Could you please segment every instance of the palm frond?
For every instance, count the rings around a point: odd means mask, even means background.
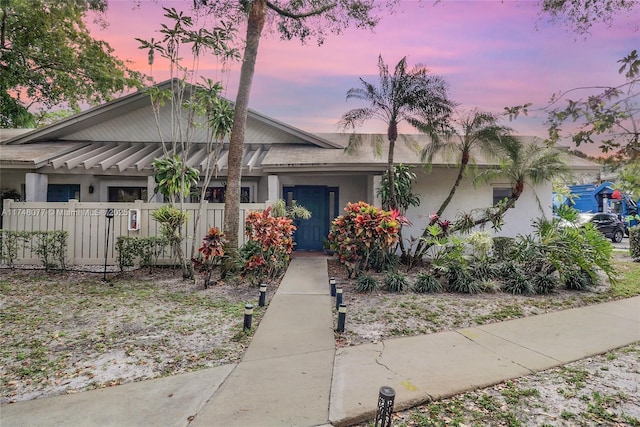
[[[348,144],[344,147],[344,152],[350,155],[353,155],[357,153],[358,149],[362,146],[363,142],[361,134],[352,133],[349,137]]]

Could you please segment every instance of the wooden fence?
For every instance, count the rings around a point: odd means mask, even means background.
[[[14,231],[46,231],[63,230],[68,232],[67,261],[69,265],[100,265],[105,263],[105,249],[107,253],[106,262],[111,265],[116,264],[115,242],[118,236],[152,237],[160,235],[160,224],[150,215],[163,204],[138,202],[131,203],[79,202],[73,199],[68,202],[16,202],[8,199],[3,201],[2,220],[2,229]],[[192,240],[196,239],[196,246],[200,247],[200,242],[210,228],[215,226],[222,229],[224,216],[224,204],[214,204],[204,203],[201,208],[197,203],[183,204],[189,218],[183,229],[185,254],[190,255]],[[263,211],[266,207],[265,203],[240,204],[240,218],[239,241],[241,245],[245,241],[244,230],[244,221],[249,211]],[[27,244],[19,254],[16,264],[38,264],[42,261],[33,253]],[[136,210],[138,230],[130,230],[130,210]],[[194,231],[194,224],[199,208],[201,217],[198,229]],[[113,209],[113,219],[109,220],[106,216],[107,209]],[[107,233],[108,227],[110,232],[107,246]],[[164,258],[169,258],[168,252]]]

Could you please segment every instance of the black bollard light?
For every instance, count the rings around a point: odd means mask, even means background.
[[[386,386],[382,386],[379,390],[378,404],[376,413],[376,417],[374,425],[376,427],[391,427],[391,422],[392,416],[395,397],[395,391],[392,387]]]
[[[337,287],[336,290],[336,310],[340,310],[339,309],[340,304],[342,304],[343,293],[343,289],[341,287]]]
[[[253,304],[246,304],[245,307],[244,320],[244,324],[243,329],[246,330],[250,330],[252,325]]]
[[[332,297],[335,297],[336,295],[336,279],[333,277],[331,277],[329,281],[330,287],[330,293]]]
[[[259,305],[260,307],[264,307],[265,306],[266,296],[266,291],[267,285],[265,284],[261,284],[260,287]]]
[[[346,305],[344,304],[340,304],[338,311],[338,321],[337,332],[339,333],[343,333],[345,328],[346,312]]]

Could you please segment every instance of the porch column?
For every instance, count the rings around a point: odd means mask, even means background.
[[[371,201],[374,206],[378,207],[382,207],[382,199],[378,196],[379,190],[382,185],[382,175],[373,175],[371,183],[371,192],[369,195]]]
[[[278,175],[268,175],[268,195],[266,203],[268,204],[272,204],[280,198],[280,183]]]
[[[48,176],[44,174],[34,173],[25,173],[25,201],[30,202],[46,202],[47,200]]]

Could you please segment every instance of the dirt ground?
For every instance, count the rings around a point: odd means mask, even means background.
[[[201,283],[186,282],[171,270],[159,270],[151,274],[142,270],[111,278],[109,282],[102,281],[102,275],[93,273],[46,273],[41,270],[1,270],[0,275],[0,316],[3,326],[0,335],[0,402],[6,403],[111,386],[232,363],[240,360],[251,338],[242,328],[245,303],[258,304],[258,288],[241,282],[220,284],[205,290]],[[589,292],[562,292],[547,296],[517,296],[500,293],[475,295],[396,293],[380,291],[369,294],[356,293],[343,268],[330,259],[327,270],[344,290],[344,301],[348,307],[346,332],[336,336],[336,346],[354,345],[402,336],[436,332],[570,308],[608,300],[613,297],[606,285]],[[598,358],[577,362],[575,370],[588,372],[589,383],[573,392],[561,384],[569,370],[548,371],[514,382],[519,389],[537,388],[537,395],[530,399],[541,407],[526,407],[519,412],[548,414],[520,424],[505,422],[506,416],[476,422],[477,414],[458,422],[454,411],[444,417],[452,421],[444,424],[418,423],[415,413],[401,413],[396,416],[400,425],[563,425],[601,425],[597,422],[567,413],[573,410],[567,396],[586,406],[604,402],[608,405],[598,417],[623,413],[614,408],[624,408],[625,416],[637,419],[640,415],[627,406],[640,407],[639,346],[634,346]],[[501,391],[515,386],[503,384],[448,404],[475,408],[480,398],[488,406],[495,404],[515,413],[505,401]],[[614,415],[604,425],[626,425],[621,415]],[[253,323],[258,324],[265,309],[256,308]],[[268,297],[275,292],[278,283],[269,283]],[[414,410],[423,415],[431,410],[424,407]]]
[[[3,326],[0,335],[0,402],[4,403],[113,386],[124,383],[165,376],[236,362],[242,357],[253,332],[243,332],[245,303],[254,304],[253,331],[264,313],[264,308],[258,307],[259,288],[243,283],[220,284],[205,290],[202,284],[182,280],[180,273],[172,270],[157,270],[151,274],[143,270],[120,275],[109,274],[109,282],[103,282],[101,274],[78,272],[45,272],[41,270],[17,270],[1,269],[0,274],[0,317]],[[268,296],[273,295],[278,287],[277,283],[268,285]]]

